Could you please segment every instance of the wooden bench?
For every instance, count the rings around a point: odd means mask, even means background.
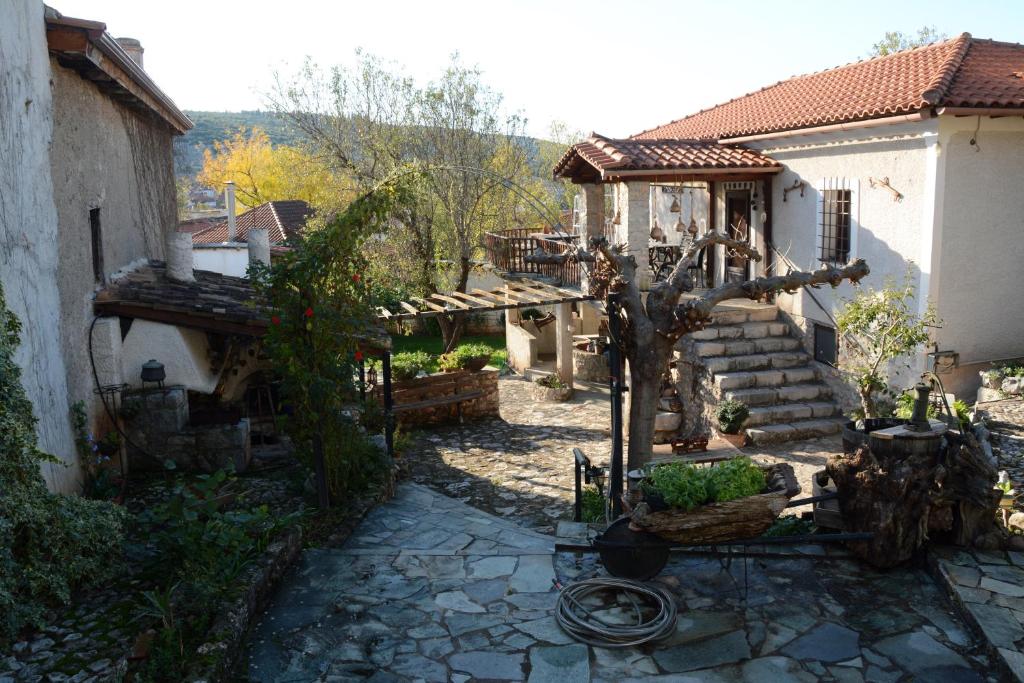
[[[461,406],[464,402],[484,396],[484,392],[478,389],[468,389],[465,382],[472,375],[467,371],[456,371],[396,382],[392,383],[393,413],[397,415],[416,410],[455,404],[459,421],[463,422]]]

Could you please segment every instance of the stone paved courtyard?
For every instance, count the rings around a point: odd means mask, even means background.
[[[307,550],[258,625],[245,654],[243,675],[254,681],[457,681],[481,680],[580,681],[828,681],[877,683],[903,681],[996,681],[989,660],[931,578],[920,569],[902,569],[878,574],[848,560],[816,560],[806,557],[746,561],[747,600],[743,600],[744,562],[676,555],[658,580],[674,595],[681,613],[675,634],[662,644],[620,649],[593,648],[570,641],[551,617],[557,594],[551,583],[604,574],[594,555],[554,554],[554,539],[527,530],[418,485],[405,482],[393,500],[373,510],[342,549]]]

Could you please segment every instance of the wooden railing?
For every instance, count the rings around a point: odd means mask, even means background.
[[[530,229],[519,228],[507,230],[496,233],[486,233],[484,242],[487,258],[496,268],[510,274],[535,274],[550,278],[561,286],[580,286],[580,267],[578,262],[568,260],[562,264],[541,265],[528,262],[527,257],[539,251],[550,254],[560,254],[575,248],[578,242],[578,236],[573,235],[568,242],[565,238],[553,239]]]

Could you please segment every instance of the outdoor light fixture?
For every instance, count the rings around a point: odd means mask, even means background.
[[[588,464],[585,470],[585,480],[587,484],[593,483],[597,488],[599,493],[603,494],[607,476],[605,468],[603,467],[591,465]]]
[[[370,365],[366,372],[366,382],[368,386],[373,387],[377,386],[377,372],[375,364],[370,364]]]

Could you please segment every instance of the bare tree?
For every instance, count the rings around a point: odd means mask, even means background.
[[[593,263],[593,280],[597,287],[591,291],[600,298],[610,293],[617,295],[621,328],[618,344],[629,364],[630,380],[630,395],[628,469],[641,468],[651,457],[661,382],[677,342],[684,335],[703,328],[712,320],[714,307],[723,301],[743,298],[759,300],[775,292],[793,292],[802,287],[816,287],[826,283],[836,288],[844,279],[856,283],[870,272],[867,264],[859,259],[841,268],[829,265],[812,272],[797,272],[720,285],[698,296],[682,298],[695,287],[688,273],[702,249],[718,244],[757,261],[762,258],[757,250],[722,233],[710,233],[697,240],[689,247],[666,280],[653,284],[645,298],[637,284],[635,259],[612,247],[604,237],[591,237],[590,250],[568,255],[534,256],[531,260],[545,262],[569,257]]]
[[[337,67],[325,72],[308,62],[298,77],[278,80],[270,99],[276,110],[294,123],[319,152],[329,156],[366,188],[399,169],[412,164],[425,170],[420,200],[404,208],[398,235],[408,240],[409,255],[418,261],[412,286],[424,295],[447,290],[466,291],[474,255],[479,250],[483,229],[499,227],[515,213],[506,181],[518,182],[531,173],[523,143],[525,120],[517,114],[503,114],[501,95],[484,85],[479,70],[461,65],[456,55],[440,79],[422,87],[372,56],[362,56],[355,71]],[[457,345],[465,324],[463,313],[438,316],[447,352]]]

